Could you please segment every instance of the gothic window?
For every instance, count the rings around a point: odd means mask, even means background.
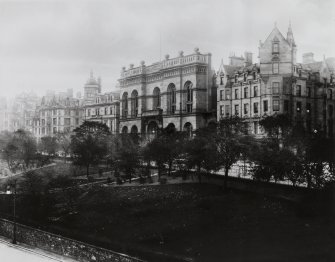
[[[157,87],[155,87],[153,91],[153,109],[157,109],[160,108],[161,104],[160,89]]]

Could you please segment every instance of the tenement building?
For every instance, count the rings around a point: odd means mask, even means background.
[[[120,131],[123,133],[155,134],[159,128],[164,128],[170,125],[181,131],[184,130],[190,133],[194,130],[207,125],[212,121],[215,121],[216,107],[216,88],[213,82],[214,72],[211,65],[211,54],[204,54],[200,53],[198,48],[195,48],[194,53],[185,56],[181,50],[178,57],[172,58],[166,55],[165,60],[146,66],[143,60],[138,68],[131,64],[128,69],[123,67],[120,80],[119,78],[121,103],[120,108],[121,113],[120,118]]]
[[[81,101],[79,98],[73,98],[73,91],[74,90],[70,89],[66,92],[62,92],[56,95],[54,92],[48,92],[47,95],[42,97],[40,105],[36,108],[35,113],[33,120],[33,134],[39,139],[44,136],[53,136],[60,132],[70,132],[77,127],[81,125],[83,117],[83,113]]]
[[[294,39],[291,24],[285,38],[276,26],[264,42],[260,42],[259,49],[259,63],[253,64],[251,53],[246,52],[244,57],[230,56],[230,61],[228,65],[221,64],[217,78],[218,87],[217,92],[217,119],[236,115],[245,119],[246,123],[249,123],[250,131],[257,135],[262,132],[259,127],[259,120],[269,115],[282,114],[288,114],[293,121],[302,123],[310,131],[316,132],[320,131],[326,133],[329,137],[334,135],[334,113],[335,99],[334,90],[335,58],[325,58],[321,61],[314,61],[313,53],[308,53],[303,55],[302,63],[297,63],[297,46]]]
[[[101,91],[101,79],[100,77],[96,79],[91,71],[90,77],[87,81],[84,87],[84,98],[83,102],[84,116],[83,120],[88,121],[92,121],[104,123],[109,127],[111,132],[115,134],[119,133],[119,124],[120,106],[120,102],[119,100],[120,96],[118,92],[110,92],[102,94]]]

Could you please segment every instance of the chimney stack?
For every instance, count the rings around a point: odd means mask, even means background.
[[[306,64],[315,62],[314,57],[314,53],[310,52],[309,53],[305,53],[302,55],[303,59],[303,64]]]

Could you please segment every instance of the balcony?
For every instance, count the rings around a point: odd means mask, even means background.
[[[142,117],[155,116],[157,116],[162,115],[162,111],[164,110],[158,108],[157,109],[144,111],[142,113]]]

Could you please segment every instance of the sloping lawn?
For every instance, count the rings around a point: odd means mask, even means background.
[[[181,185],[175,185],[97,188],[85,193],[80,199],[76,215],[67,216],[55,226],[64,230],[67,235],[116,250],[139,255],[152,261],[146,252],[162,253],[191,259],[195,261],[335,261],[334,251],[335,235],[334,225],[328,217],[322,217],[304,218],[297,215],[296,209],[293,204],[252,194],[233,191],[224,193],[220,187],[212,185],[187,184]]]

